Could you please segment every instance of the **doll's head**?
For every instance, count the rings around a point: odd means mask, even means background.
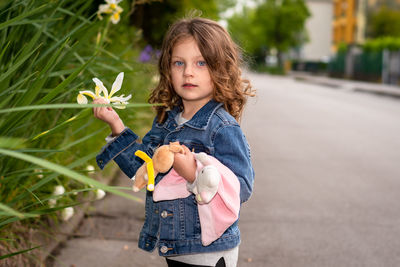
[[[246,96],[252,95],[251,86],[248,80],[242,80],[240,67],[242,60],[240,56],[240,49],[233,41],[227,31],[215,21],[203,18],[195,17],[197,18],[182,19],[173,24],[169,29],[164,38],[158,65],[160,77],[160,81],[158,85],[152,92],[149,101],[151,103],[162,103],[165,105],[156,107],[158,115],[158,121],[161,122],[165,119],[165,112],[173,107],[182,105],[181,100],[174,89],[171,78],[171,58],[174,47],[180,42],[188,38],[194,39],[207,65],[213,84],[213,99],[224,104],[226,110],[235,118],[239,119],[246,101]]]

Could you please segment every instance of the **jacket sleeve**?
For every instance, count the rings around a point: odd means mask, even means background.
[[[151,130],[146,134],[141,143],[138,142],[138,137],[130,128],[126,128],[122,133],[111,142],[107,144],[103,147],[101,151],[96,157],[96,161],[100,169],[105,169],[104,168],[111,160],[115,161],[123,172],[131,179],[135,174],[137,169],[142,165],[144,161],[134,155],[137,150],[141,150],[146,153],[151,157],[153,152],[149,147],[149,143],[152,130]],[[154,127],[155,120],[153,124]]]
[[[250,149],[246,139],[239,125],[225,125],[218,130],[215,136],[214,145],[216,158],[227,167],[238,177],[240,185],[240,202],[242,203],[248,200],[252,194],[254,181],[254,170],[252,166],[250,154]]]

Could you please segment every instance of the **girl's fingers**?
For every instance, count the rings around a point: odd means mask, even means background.
[[[190,151],[187,146],[183,145],[182,146],[184,151],[183,154],[191,153],[190,152]]]
[[[113,109],[110,107],[95,107],[93,108],[94,116],[97,118],[101,118],[105,115],[104,112],[106,109],[109,110],[110,110],[109,108]],[[103,100],[99,98],[93,101],[93,104],[105,104],[107,103]]]

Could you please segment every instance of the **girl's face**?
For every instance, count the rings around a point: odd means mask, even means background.
[[[173,48],[171,60],[171,77],[173,86],[175,91],[182,99],[184,108],[190,107],[198,110],[210,100],[212,99],[213,91],[214,86],[210,75],[208,67],[199,49],[197,44],[193,38],[189,37],[177,42]]]

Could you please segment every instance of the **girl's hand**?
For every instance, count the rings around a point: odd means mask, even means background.
[[[194,182],[196,178],[196,171],[197,167],[195,158],[194,156],[186,146],[182,145],[184,149],[184,153],[175,153],[173,167],[176,172],[190,183]]]
[[[94,107],[93,109],[94,117],[105,122],[106,123],[110,126],[112,133],[113,136],[116,136],[120,134],[125,128],[125,127],[122,121],[117,113],[110,107]],[[107,103],[104,99],[98,98],[93,101],[93,104],[107,104]]]

